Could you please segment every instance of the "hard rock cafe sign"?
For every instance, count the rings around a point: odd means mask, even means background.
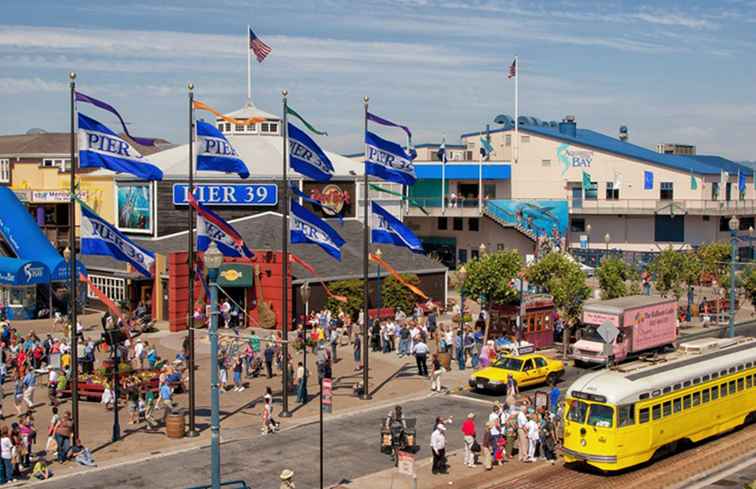
[[[351,203],[351,199],[348,191],[343,190],[338,186],[334,184],[329,184],[320,189],[315,188],[311,190],[310,193],[311,198],[317,200],[323,204],[322,212],[326,215],[331,216],[336,216],[342,213],[345,207]]]

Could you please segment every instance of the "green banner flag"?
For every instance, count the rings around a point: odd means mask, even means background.
[[[299,119],[309,130],[315,134],[323,136],[327,136],[329,134],[325,131],[320,131],[316,129],[309,123],[299,114],[295,110],[289,106],[287,106],[287,114],[291,115]]]
[[[698,186],[696,178],[692,175],[691,174],[690,186],[691,190],[697,190]]]
[[[385,193],[399,197],[402,201],[406,200],[421,210],[425,215],[429,215],[429,213],[426,209],[413,199],[406,197],[402,193],[386,189],[374,184],[368,184],[369,188],[376,191]]]
[[[592,184],[591,177],[587,172],[583,171],[582,174],[582,186],[584,191],[592,189]]]

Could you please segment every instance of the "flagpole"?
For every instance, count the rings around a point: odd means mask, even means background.
[[[249,33],[251,29],[250,25],[247,26],[246,39],[247,65],[247,100],[248,104],[251,104],[252,94],[252,78],[251,80],[252,72],[251,53],[251,49],[249,41],[250,36]]]
[[[367,400],[371,399],[370,393],[368,388],[369,380],[369,308],[369,293],[368,280],[369,256],[368,204],[369,194],[369,182],[366,164],[363,169],[364,173],[364,198],[363,217],[364,221],[363,234],[363,342],[362,353],[364,358],[363,369],[363,394],[362,399]],[[367,132],[368,124],[368,112],[369,96],[363,96],[364,110],[364,128],[363,139]],[[365,150],[365,157],[367,160],[367,144]]]
[[[519,77],[520,69],[518,56],[516,56],[514,61],[515,65],[515,147],[515,163],[518,163],[519,157],[519,147],[520,143],[519,136],[519,121],[518,123],[519,115]]]
[[[446,195],[445,193],[446,189],[445,165],[446,167],[445,144],[445,135],[441,143],[444,147],[444,154],[441,159],[441,163],[442,167],[441,171],[442,179],[441,191],[442,215],[445,215],[446,207]]]
[[[69,211],[70,215],[69,244],[70,255],[69,264],[69,273],[70,277],[69,290],[70,301],[69,308],[71,356],[71,384],[72,402],[71,407],[73,427],[73,436],[76,441],[79,437],[79,404],[78,381],[78,361],[77,292],[76,241],[76,206],[75,202],[76,184],[76,137],[75,133],[76,127],[76,105],[75,101],[76,83],[76,72],[69,72],[70,84],[70,112],[71,116],[70,125],[70,202]]]
[[[288,109],[287,100],[288,90],[284,89],[281,93],[283,100],[283,122],[282,126],[283,142],[282,155],[283,153],[282,166],[283,192],[282,227],[282,306],[281,324],[282,344],[282,406],[281,417],[291,417],[288,407],[288,376],[289,372],[288,347],[288,330],[289,326],[288,295],[289,289],[288,272],[289,252],[288,254],[289,222],[288,173],[287,154],[288,135],[287,116]]]
[[[483,193],[482,175],[482,171],[483,167],[482,163],[483,159],[483,151],[479,151],[479,183],[479,194],[478,198],[479,202],[478,204],[479,212],[482,216],[482,206],[483,198],[482,191]],[[481,149],[483,149],[482,141],[481,143]]]
[[[195,437],[199,435],[196,426],[196,412],[195,353],[194,308],[195,259],[194,246],[194,235],[193,230],[195,223],[193,207],[187,202],[188,212],[188,230],[187,237],[188,259],[188,316],[187,320],[189,359],[189,422],[188,437]],[[188,83],[189,132],[188,177],[187,196],[193,196],[194,186],[194,126],[193,109],[194,95],[193,91],[194,87],[193,83]]]

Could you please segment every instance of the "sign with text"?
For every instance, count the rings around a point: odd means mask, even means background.
[[[323,378],[322,382],[321,405],[323,413],[332,414],[333,403],[332,384],[332,379],[328,378]]]
[[[413,453],[402,451],[398,451],[398,462],[397,466],[399,474],[408,475],[406,476],[415,477],[415,456]]]
[[[594,154],[589,150],[576,149],[567,144],[560,144],[557,149],[557,157],[562,165],[562,175],[563,177],[570,168],[590,168],[591,166]]]
[[[328,218],[341,217],[346,218],[355,217],[354,186],[354,182],[331,182],[327,183],[313,182],[304,182],[302,191],[311,198],[322,203],[325,207],[317,206],[305,201],[303,205],[318,216],[324,218]]]
[[[274,184],[194,184],[194,195],[197,201],[207,206],[276,206],[278,202],[278,186]],[[188,184],[173,184],[173,205],[187,205]]]
[[[615,314],[611,314],[596,312],[588,310],[583,310],[583,322],[587,324],[600,325],[607,322],[616,327],[620,327],[619,320],[619,316]]]

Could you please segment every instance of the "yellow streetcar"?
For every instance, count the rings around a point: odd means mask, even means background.
[[[756,416],[756,338],[737,337],[728,339],[701,339],[682,344],[676,352],[652,359],[636,361],[585,375],[571,385],[566,396],[563,453],[566,462],[581,461],[605,471],[616,471],[651,460],[654,455],[674,451],[681,442],[695,442],[731,430]]]

